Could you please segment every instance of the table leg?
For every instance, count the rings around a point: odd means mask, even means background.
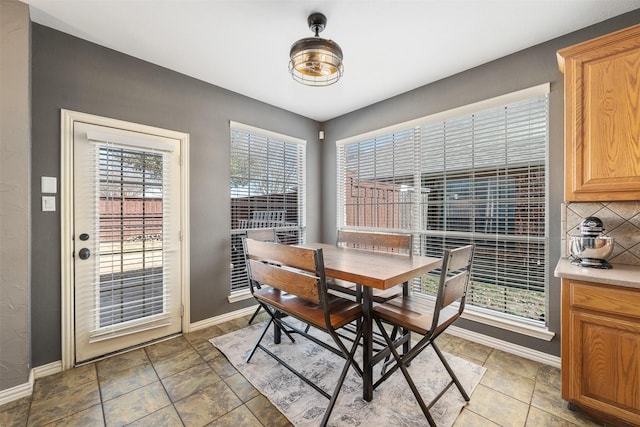
[[[278,326],[278,324],[274,322],[273,326],[274,328],[274,344],[281,344],[282,329]],[[283,313],[279,311],[275,311],[275,316],[279,319],[285,317],[284,313]]]
[[[274,323],[273,328],[274,326],[274,344],[281,344],[281,338],[282,332],[281,334],[281,329],[278,325]]]
[[[411,347],[411,338],[409,338],[403,345],[403,349],[404,355],[408,353]],[[409,282],[404,282],[403,285],[403,296],[406,296],[405,297],[409,295]],[[408,328],[403,328],[403,336],[409,335],[410,337],[411,332]]]
[[[363,286],[362,289],[363,298],[362,302],[363,314],[363,391],[363,399],[366,401],[371,401],[373,397],[373,367],[372,363],[373,355],[373,319],[372,321],[373,292],[372,288],[367,286]]]

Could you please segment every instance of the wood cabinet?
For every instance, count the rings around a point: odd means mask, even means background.
[[[611,201],[640,199],[640,24],[626,29],[557,51],[560,70],[564,73],[565,107],[565,201]]]
[[[562,278],[562,398],[600,419],[619,425],[640,425],[640,289],[621,287]]]

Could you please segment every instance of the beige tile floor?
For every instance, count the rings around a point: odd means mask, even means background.
[[[0,427],[30,426],[236,426],[289,426],[289,421],[240,375],[220,352],[209,343],[208,339],[247,326],[248,316],[53,375],[36,380],[32,396],[0,406]],[[443,336],[439,338],[443,350],[485,366],[488,370],[455,423],[455,427],[480,426],[601,426],[580,413],[569,411],[560,396],[560,381],[558,369],[452,336]]]

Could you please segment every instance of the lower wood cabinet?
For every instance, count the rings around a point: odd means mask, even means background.
[[[640,289],[613,286],[567,279],[562,279],[562,397],[570,403],[602,420],[618,425],[640,425]]]

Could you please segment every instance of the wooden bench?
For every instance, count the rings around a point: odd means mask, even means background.
[[[313,249],[261,241],[245,238],[244,245],[252,293],[260,305],[270,315],[270,320],[266,323],[258,341],[254,346],[247,359],[248,364],[258,347],[272,357],[324,396],[330,400],[321,425],[326,425],[349,368],[353,366],[358,374],[362,376],[362,370],[354,359],[354,355],[362,335],[362,326],[358,327],[349,350],[336,331],[344,326],[361,319],[363,314],[361,304],[335,295],[329,294],[327,290],[322,249]],[[331,395],[289,364],[285,362],[263,345],[262,341],[268,328],[275,323],[282,331],[299,334],[346,360],[338,381]],[[282,313],[297,319],[330,335],[335,345],[328,344],[295,325],[280,315]],[[258,289],[254,283],[266,285]],[[304,367],[305,360],[300,360],[301,364],[300,369]]]

